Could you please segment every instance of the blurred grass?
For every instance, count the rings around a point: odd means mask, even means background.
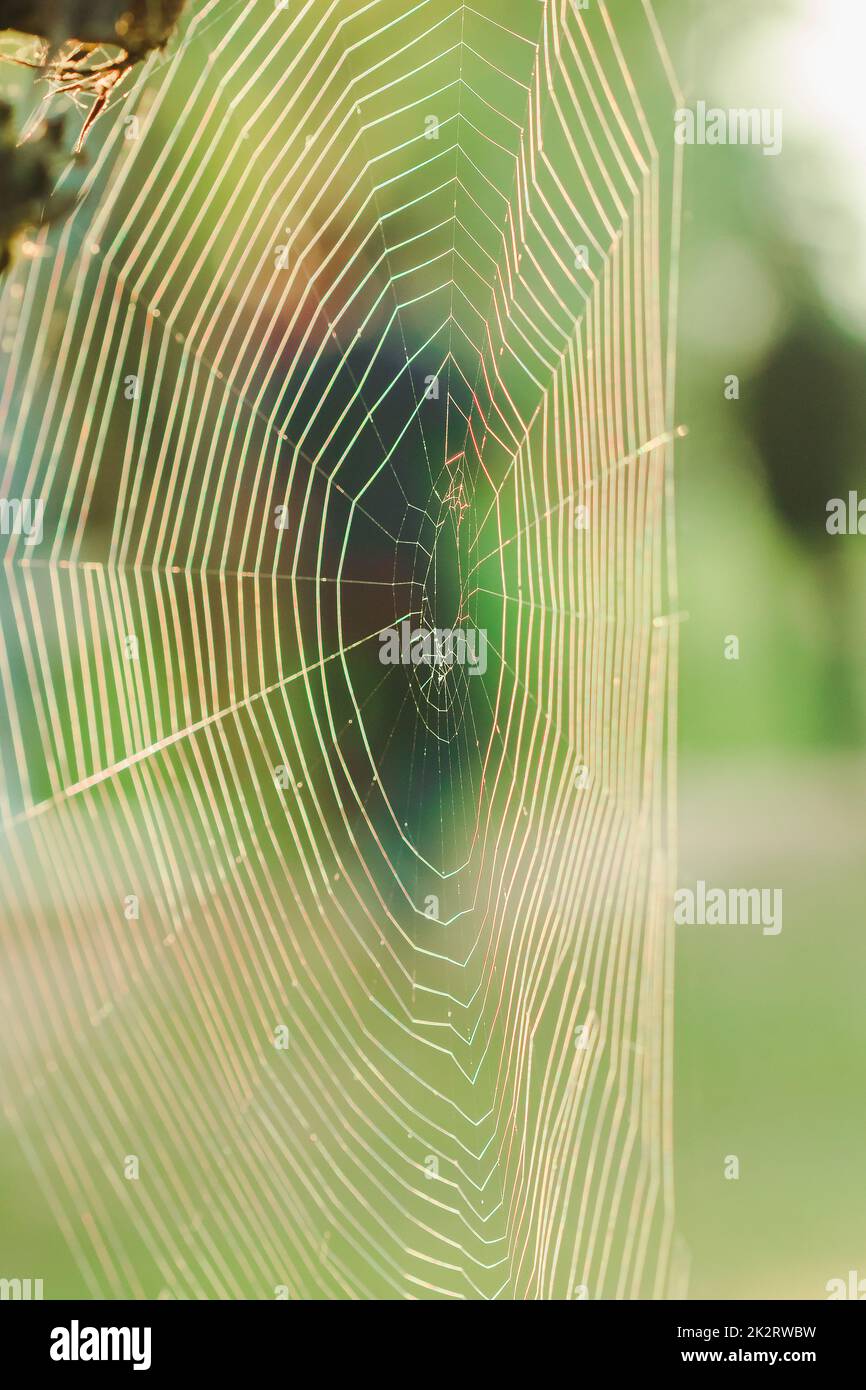
[[[861,1101],[866,1087],[866,1035],[861,986],[866,970],[866,885],[863,874],[862,790],[866,758],[815,755],[787,760],[748,757],[689,767],[683,777],[681,882],[781,886],[784,896],[784,927],[776,938],[751,927],[685,927],[677,935],[676,1131],[679,1222],[692,1254],[691,1298],[822,1298],[827,1280],[866,1266],[866,1230],[862,1186],[866,1147]],[[740,1180],[725,1180],[722,1166],[728,1153],[740,1157]]]

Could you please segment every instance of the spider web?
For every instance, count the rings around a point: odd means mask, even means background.
[[[652,5],[555,0],[271,3],[196,4],[168,54],[154,56],[89,137],[86,193],[71,219],[36,236],[3,288],[3,497],[44,499],[42,542],[8,536],[2,599],[6,1115],[93,1298],[659,1297],[670,1289],[673,1215],[670,1094],[672,762],[676,636],[672,525],[674,311],[679,183],[670,116],[679,93]],[[382,665],[379,634],[404,622],[486,633],[487,667]]]

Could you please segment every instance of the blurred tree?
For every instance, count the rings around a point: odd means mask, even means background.
[[[774,508],[791,535],[812,553],[824,601],[827,662],[823,708],[827,736],[832,742],[851,743],[860,737],[862,720],[850,653],[860,649],[845,550],[846,539],[827,534],[827,502],[864,486],[862,443],[866,429],[866,346],[848,334],[833,320],[801,263],[795,283],[785,286],[790,311],[787,328],[768,354],[748,393],[752,434],[762,458]]]
[[[132,61],[138,61],[153,49],[164,45],[174,28],[185,0],[0,0],[0,27],[42,37],[56,50],[65,43],[75,39],[79,45],[97,47],[109,45],[121,47]]]
[[[63,120],[47,121],[40,136],[22,145],[16,144],[16,131],[11,106],[0,102],[0,273],[6,270],[10,262],[15,238],[29,226],[39,223],[49,223],[69,210],[74,203],[74,195],[60,197],[52,193],[59,172],[68,155],[63,148]]]

